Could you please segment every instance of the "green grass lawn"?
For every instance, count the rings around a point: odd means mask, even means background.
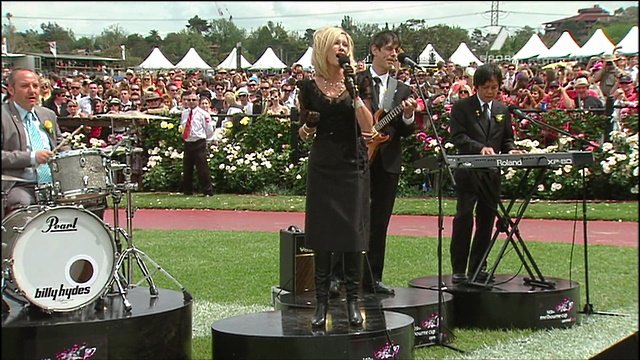
[[[248,195],[218,194],[208,198],[199,196],[186,196],[179,193],[147,193],[142,192],[134,194],[133,198],[135,206],[142,208],[203,209],[236,210],[279,211],[305,211],[305,196],[266,195]],[[524,218],[553,219],[582,219],[582,213],[583,205],[581,201],[567,202],[532,201],[524,214]],[[587,202],[587,215],[589,220],[634,221],[638,222],[638,202]],[[424,215],[439,215],[438,198],[398,198],[395,203],[394,214]],[[456,199],[443,199],[442,209],[445,216],[455,215]],[[124,200],[119,206],[124,207]]]
[[[194,297],[193,359],[212,359],[211,324],[215,321],[232,316],[271,309],[271,287],[279,284],[279,234],[263,232],[180,230],[165,231],[155,230],[135,230],[135,244],[183,285]],[[637,248],[594,245],[588,247],[590,302],[596,311],[609,311],[618,312],[629,316],[611,317],[595,315],[582,316],[580,323],[569,329],[539,330],[501,330],[453,329],[454,346],[465,351],[462,355],[442,346],[414,349],[414,359],[489,358],[522,359],[586,359],[638,329],[638,257]],[[437,239],[424,237],[390,236],[388,240],[384,280],[393,287],[407,287],[410,279],[437,274]],[[579,283],[581,294],[579,309],[583,309],[586,295],[584,249],[580,244],[529,242],[527,246],[544,276],[570,279]],[[507,251],[496,273],[524,274],[520,261],[513,251]],[[153,277],[161,288],[179,290],[174,283],[160,272],[154,272]],[[444,250],[443,273],[451,273],[447,254]],[[450,239],[444,238],[442,249],[448,249]],[[142,199],[150,200],[154,195],[146,195],[136,199],[136,203]]]

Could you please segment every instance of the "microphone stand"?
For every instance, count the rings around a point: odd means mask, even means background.
[[[417,90],[420,96],[425,102],[425,110],[439,149],[439,153],[437,157],[438,179],[437,189],[438,203],[438,243],[437,247],[438,267],[437,283],[438,301],[438,329],[434,343],[429,343],[422,345],[417,345],[416,348],[421,347],[442,346],[461,353],[466,351],[457,348],[445,342],[442,330],[442,324],[443,290],[446,288],[442,280],[442,259],[443,227],[444,220],[443,207],[443,191],[442,191],[444,176],[444,170],[446,169],[454,187],[455,187],[455,181],[450,167],[447,161],[447,155],[445,149],[440,140],[437,129],[428,105],[429,100],[425,95],[420,86],[417,86]],[[412,77],[417,79],[414,67],[410,67]]]
[[[582,210],[584,254],[585,270],[585,288],[586,302],[584,308],[579,312],[588,316],[594,314],[612,316],[623,316],[625,315],[606,312],[601,312],[595,311],[593,306],[590,302],[589,279],[588,241],[587,218],[587,206],[586,202],[587,194],[585,179],[585,173],[583,170],[582,177],[583,196],[582,203]],[[563,129],[561,129],[525,115],[523,118],[533,123],[538,126],[549,129],[578,141],[579,142],[584,145],[592,146],[601,150],[601,146],[593,143],[583,138],[577,136]],[[516,116],[520,118],[522,116]]]

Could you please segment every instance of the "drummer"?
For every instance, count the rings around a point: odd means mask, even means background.
[[[55,112],[50,109],[38,105],[40,92],[39,77],[33,70],[15,67],[8,77],[8,91],[11,97],[10,101],[2,105],[1,111],[2,121],[2,175],[21,179],[25,181],[2,181],[2,190],[5,195],[5,214],[21,206],[28,206],[36,203],[35,189],[38,184],[52,183],[51,170],[48,163],[53,155],[57,145],[62,142],[62,137]],[[60,150],[65,151],[71,149],[67,146],[63,146]]]

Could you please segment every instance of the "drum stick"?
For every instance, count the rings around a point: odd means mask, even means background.
[[[68,138],[64,139],[63,140],[60,144],[57,145],[53,151],[54,152],[56,152],[63,146],[80,131],[84,126],[85,125],[81,125],[76,129],[74,130]]]

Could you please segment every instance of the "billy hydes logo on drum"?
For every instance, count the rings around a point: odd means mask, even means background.
[[[90,286],[83,287],[77,286],[74,288],[65,288],[63,283],[60,287],[55,289],[51,287],[41,288],[36,289],[34,297],[38,299],[39,298],[51,298],[55,301],[58,297],[62,298],[66,296],[67,301],[71,296],[78,295],[85,295],[90,294],[91,288]]]
[[[45,222],[47,228],[41,229],[42,233],[65,232],[71,232],[78,231],[77,225],[78,217],[74,217],[73,221],[67,223],[61,222],[58,217],[54,215],[47,218]]]

